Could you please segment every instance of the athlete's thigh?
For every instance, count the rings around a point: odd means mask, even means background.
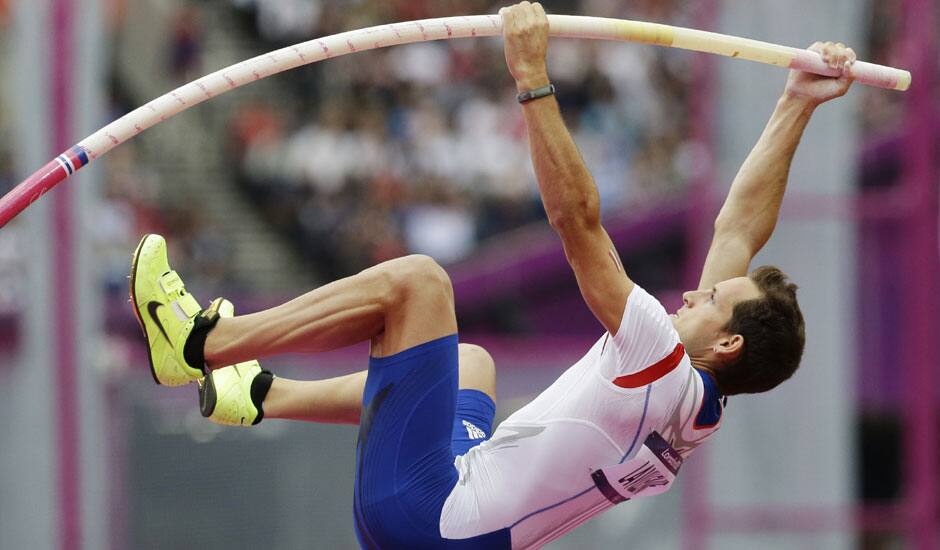
[[[440,512],[444,501],[456,483],[457,474],[454,468],[451,442],[457,395],[458,373],[457,335],[453,334],[403,351],[391,356],[371,359],[363,396],[363,405],[357,454],[357,470],[354,500],[356,525],[360,540],[366,547],[422,547],[439,538]]]

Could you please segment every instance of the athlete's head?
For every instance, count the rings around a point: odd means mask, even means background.
[[[683,296],[684,305],[672,318],[680,339],[694,362],[705,366],[713,372],[719,387],[725,395],[768,391],[792,376],[799,365],[805,342],[804,321],[796,297],[797,286],[789,281],[786,275],[776,267],[762,266],[746,276],[720,282],[711,289],[686,292]]]

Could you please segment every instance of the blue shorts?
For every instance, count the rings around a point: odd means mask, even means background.
[[[458,390],[458,340],[456,334],[425,343],[388,357],[370,358],[368,375],[364,392],[358,444],[354,501],[354,521],[360,546],[367,549],[510,548],[509,529],[458,540],[441,538],[439,524],[443,505],[459,479],[453,459],[491,436],[495,405],[487,395],[477,390]]]

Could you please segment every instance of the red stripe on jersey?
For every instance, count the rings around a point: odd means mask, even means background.
[[[676,368],[679,364],[685,353],[683,345],[680,342],[671,353],[658,362],[638,372],[632,374],[619,377],[613,380],[614,385],[624,388],[638,388],[649,384],[661,378]]]

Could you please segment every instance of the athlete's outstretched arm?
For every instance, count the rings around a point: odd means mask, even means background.
[[[614,246],[600,222],[599,196],[594,182],[562,119],[558,105],[552,95],[524,103],[523,108],[529,139],[532,158],[544,207],[550,223],[562,239],[565,253],[577,279],[583,297],[595,316],[612,335],[618,330],[628,297],[634,285],[625,273]],[[504,45],[507,64],[520,92],[534,90],[549,84],[545,59],[548,35],[548,20],[540,4],[523,3],[500,10],[503,21]]]
[[[817,76],[799,71],[791,71],[786,88],[759,140],[741,167],[733,182],[726,200],[715,222],[714,235],[699,284],[700,289],[710,288],[720,281],[747,274],[750,261],[769,239],[776,225],[779,211],[786,187],[791,163],[800,140],[815,108],[826,101],[844,95],[852,84],[847,77],[834,78]],[[816,43],[809,49],[818,50],[832,67],[848,68],[855,60],[855,53],[841,44]]]

